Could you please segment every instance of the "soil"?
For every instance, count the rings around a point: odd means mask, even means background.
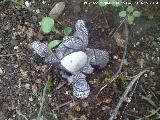
[[[56,39],[62,39],[63,36],[53,33],[45,35],[40,31],[39,22],[41,21],[41,17],[25,9],[18,6],[11,2],[0,3],[0,27],[1,25],[0,34],[0,120],[21,120],[25,119],[24,116],[29,120],[35,120],[37,116],[41,101],[44,87],[47,81],[47,76],[50,75],[52,79],[53,88],[46,96],[44,106],[42,113],[42,120],[49,120],[55,119],[60,120],[74,120],[78,119],[83,120],[105,120],[109,119],[111,112],[117,104],[126,87],[131,80],[133,76],[146,68],[150,68],[150,71],[144,74],[136,85],[135,90],[132,90],[121,107],[116,120],[133,120],[145,116],[150,113],[150,111],[159,107],[160,103],[160,60],[159,56],[160,36],[160,20],[155,11],[158,12],[158,5],[148,6],[144,6],[140,9],[144,14],[139,18],[137,18],[133,25],[129,25],[129,40],[127,54],[122,70],[123,76],[116,80],[111,84],[110,84],[96,97],[101,87],[108,83],[107,77],[115,74],[119,68],[124,49],[122,44],[124,40],[124,28],[122,27],[117,31],[114,37],[110,37],[111,32],[117,28],[120,20],[112,9],[108,8],[104,10],[105,16],[102,13],[97,5],[84,5],[82,1],[73,0],[70,2],[66,0],[66,7],[62,15],[58,19],[60,24],[56,23],[58,29],[63,30],[64,26],[71,26],[74,30],[74,24],[78,19],[82,19],[86,21],[86,25],[89,31],[89,48],[96,48],[108,51],[110,55],[110,60],[105,69],[96,68],[94,72],[90,75],[87,75],[87,80],[91,87],[91,95],[86,99],[80,100],[72,96],[72,86],[66,85],[58,90],[54,90],[61,82],[61,77],[59,74],[59,70],[55,68],[48,72],[49,65],[31,49],[30,45],[33,41],[38,40],[45,43],[49,43],[49,41]],[[32,3],[32,7],[36,10],[39,9],[41,14],[48,14],[57,1],[47,0],[44,5],[41,1]],[[149,12],[153,14],[145,14],[150,7],[153,9]],[[104,18],[106,17],[108,23],[108,27]]]

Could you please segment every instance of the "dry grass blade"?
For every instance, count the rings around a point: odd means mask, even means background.
[[[118,70],[113,76],[110,82],[108,83],[110,84],[116,79],[121,71],[123,64],[124,64],[127,51],[128,37],[128,33],[129,35],[128,31],[128,27],[126,21],[125,24],[125,44],[124,48],[125,46],[122,59],[120,66]],[[107,84],[105,84],[99,91],[97,95],[96,96],[97,98],[98,96],[103,89],[109,85]]]

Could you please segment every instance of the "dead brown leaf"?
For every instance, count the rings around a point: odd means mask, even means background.
[[[126,40],[122,39],[121,35],[117,32],[112,36],[115,38],[117,45],[124,48],[124,45],[125,41]]]

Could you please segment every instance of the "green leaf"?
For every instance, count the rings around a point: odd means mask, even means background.
[[[126,17],[126,11],[121,11],[120,13],[119,11],[119,16],[122,17]]]
[[[127,12],[131,13],[132,11],[133,13],[134,7],[132,6],[128,6],[127,8]]]
[[[59,45],[62,41],[60,40],[52,40],[54,41],[50,41],[48,45],[49,48],[53,48]]]
[[[22,5],[24,5],[24,0],[17,0],[18,3]]]
[[[118,7],[122,5],[122,0],[110,0],[110,2],[112,5],[113,6]]]
[[[46,90],[46,92],[51,92],[53,89],[53,80],[50,79],[48,82]]]
[[[107,0],[99,0],[98,3],[100,7],[102,7],[106,6],[106,2],[110,2]]]
[[[133,14],[134,17],[139,17],[140,16],[140,12],[138,11],[134,11]]]
[[[52,30],[54,27],[54,20],[50,17],[43,17],[41,23],[40,21],[41,29],[45,34],[47,34],[52,31]]]
[[[67,36],[72,32],[72,28],[70,27],[65,27],[64,30],[64,35]]]
[[[133,24],[134,18],[133,16],[128,16],[127,20],[128,18],[128,23],[131,24]]]

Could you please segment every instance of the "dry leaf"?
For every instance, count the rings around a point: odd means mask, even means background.
[[[49,16],[53,18],[53,19],[57,19],[60,15],[60,13],[61,15],[65,7],[65,2],[58,2],[52,9],[49,14]]]
[[[122,39],[120,34],[117,32],[113,35],[116,41],[117,45],[124,48],[124,46],[125,40]]]
[[[137,63],[139,64],[142,69],[145,61],[143,60],[145,59],[137,59]]]

